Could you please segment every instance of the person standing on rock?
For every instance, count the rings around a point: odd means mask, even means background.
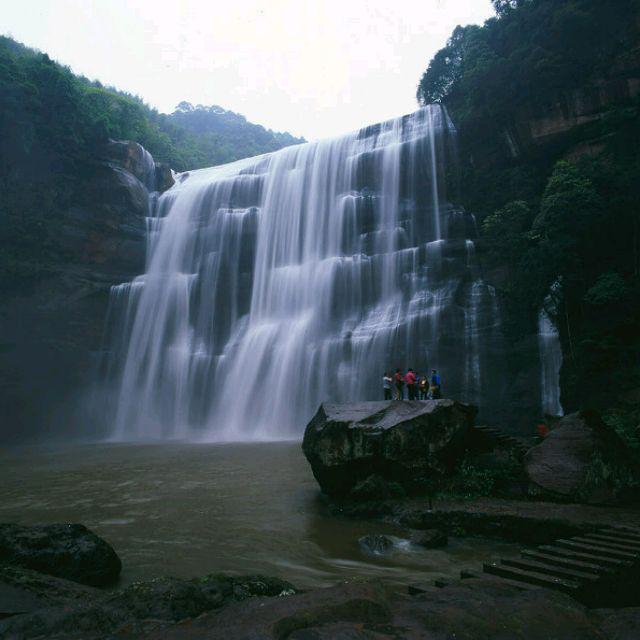
[[[395,374],[394,379],[396,390],[396,400],[403,400],[404,398],[403,385],[404,387],[404,379],[401,370],[397,367]]]
[[[441,399],[441,378],[436,369],[432,369],[431,381],[430,394],[432,399]]]
[[[416,400],[416,377],[412,369],[410,368],[405,376],[404,380],[407,386],[408,394],[408,400],[412,401]]]
[[[429,386],[427,376],[422,373],[419,377],[418,385],[419,399],[422,400],[427,400],[429,393]]]
[[[392,400],[392,386],[393,380],[385,370],[383,377],[383,382],[384,400]]]

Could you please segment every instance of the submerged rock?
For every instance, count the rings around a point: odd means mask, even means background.
[[[579,412],[564,417],[540,444],[530,449],[525,456],[525,468],[534,493],[570,500],[592,503],[608,503],[640,496],[640,477],[637,466],[632,460],[626,446],[613,430],[605,425],[595,412]]]
[[[373,555],[382,555],[389,552],[393,548],[394,544],[393,540],[388,536],[380,534],[371,534],[359,538],[358,542],[361,549],[366,553]]]
[[[58,524],[35,526],[22,526],[14,524],[0,524],[0,564],[18,566],[92,586],[103,586],[114,582],[119,576],[121,569],[121,561],[111,546],[105,541],[80,524]]]
[[[413,544],[427,548],[438,548],[447,546],[448,542],[447,534],[437,529],[427,529],[425,530],[416,530],[411,532],[410,540]]]
[[[476,407],[451,400],[445,399],[422,402],[391,401],[387,402],[368,402],[348,404],[322,404],[306,429],[303,442],[303,451],[323,492],[333,497],[346,497],[358,484],[376,475],[387,483],[397,483],[404,491],[413,492],[420,490],[433,478],[448,473],[454,466],[461,452],[477,411]]]

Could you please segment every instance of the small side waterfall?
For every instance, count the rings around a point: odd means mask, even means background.
[[[542,414],[547,415],[560,416],[564,414],[560,399],[560,371],[562,364],[562,351],[558,331],[545,310],[541,309],[538,318],[538,340],[540,355]]]
[[[147,189],[150,194],[156,191],[156,168],[154,160],[150,153],[140,145],[136,145],[139,147],[141,158],[141,181]]]
[[[472,216],[452,206],[446,196],[446,170],[455,154],[455,130],[444,108],[431,105],[417,112],[334,139],[290,147],[271,154],[177,176],[177,184],[159,198],[148,226],[147,273],[112,290],[104,371],[105,381],[114,391],[113,438],[122,439],[170,437],[227,440],[298,437],[321,401],[352,401],[381,398],[381,374],[398,366],[424,372],[436,367],[442,373],[444,394],[480,403],[488,413],[499,409],[507,382],[501,359],[499,314],[494,291],[483,282],[474,252],[475,222]]]

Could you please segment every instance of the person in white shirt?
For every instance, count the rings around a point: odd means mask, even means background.
[[[392,386],[393,380],[386,371],[383,375],[383,382],[384,400],[392,400]]]

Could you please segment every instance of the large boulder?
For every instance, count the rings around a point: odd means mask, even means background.
[[[525,468],[533,493],[575,501],[582,501],[595,504],[614,502],[640,496],[640,487],[638,469],[624,443],[611,428],[607,427],[596,412],[584,412],[571,414],[563,418],[542,442],[528,451],[524,460]]]
[[[431,479],[442,476],[452,469],[462,451],[477,410],[474,406],[447,399],[421,402],[392,401],[345,404],[322,404],[306,429],[302,446],[314,474],[323,492],[334,497],[344,497],[357,485],[371,476],[379,476],[389,483],[396,483],[409,493],[423,488]]]
[[[14,524],[0,524],[0,564],[18,566],[91,586],[101,586],[116,582],[121,570],[121,561],[111,546],[105,541],[80,524],[58,524],[35,526],[22,526]]]

